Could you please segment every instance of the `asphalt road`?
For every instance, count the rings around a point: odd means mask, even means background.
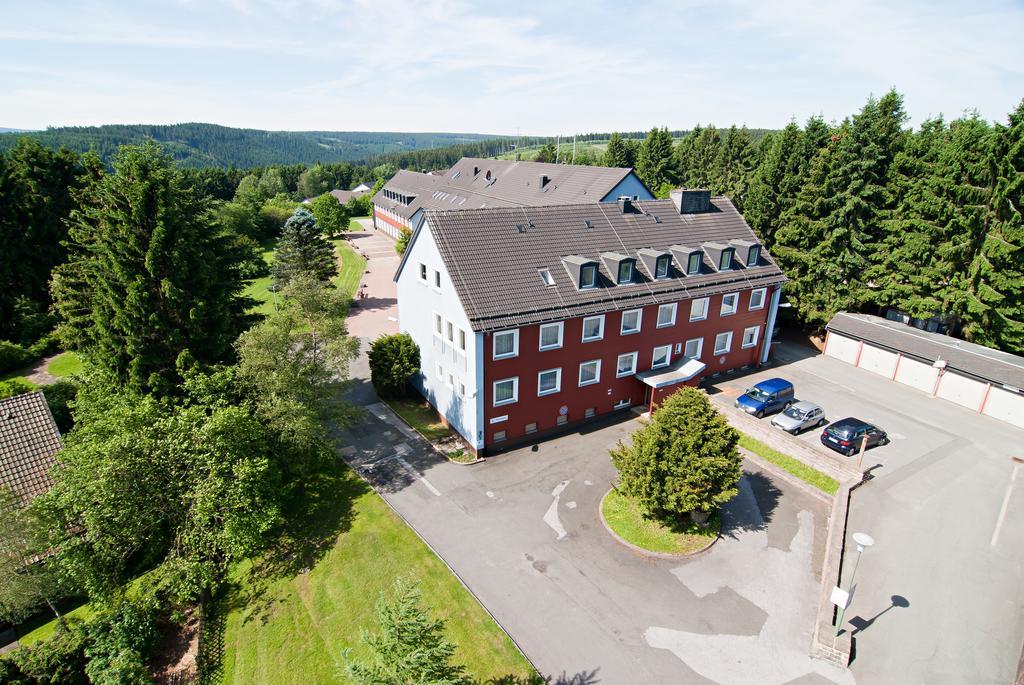
[[[857,589],[845,623],[854,636],[853,672],[860,683],[1013,683],[1024,634],[1024,468],[1011,496],[1004,520],[992,545],[1012,468],[1010,455],[1024,455],[1024,433],[1010,425],[929,396],[834,359],[809,355],[809,349],[785,344],[776,349],[781,365],[742,377],[724,379],[718,385],[736,391],[768,377],[781,376],[794,382],[797,398],[820,403],[831,420],[852,416],[876,423],[891,435],[891,444],[867,451],[863,468],[875,465],[874,479],[857,489],[852,496],[848,530],[869,532],[877,542],[863,556],[856,577]],[[797,438],[821,450],[817,429]]]

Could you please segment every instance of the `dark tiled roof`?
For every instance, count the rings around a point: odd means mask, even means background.
[[[491,331],[542,322],[674,301],[781,283],[785,277],[766,252],[762,251],[759,265],[747,268],[737,263],[734,270],[717,273],[705,256],[701,275],[681,276],[682,265],[674,263],[671,278],[653,281],[644,269],[636,269],[637,283],[617,286],[600,257],[603,252],[619,252],[634,256],[643,248],[666,250],[673,244],[700,245],[705,242],[757,238],[728,199],[721,197],[712,200],[712,212],[680,215],[670,199],[634,203],[643,211],[623,214],[617,204],[606,203],[520,208],[426,212],[426,221],[439,248],[464,309],[475,331]],[[563,258],[576,255],[598,263],[601,287],[579,290],[563,265]],[[548,269],[556,285],[546,287],[537,271]]]
[[[827,325],[828,330],[898,352],[931,363],[941,359],[946,361],[947,369],[952,369],[998,385],[1007,385],[1019,389],[1024,388],[1024,358],[941,334],[924,331],[906,325],[902,323],[871,315],[840,312]]]
[[[61,448],[60,434],[51,414],[42,392],[38,391],[0,400],[0,486],[17,494],[26,505],[32,498],[48,491],[52,482],[47,472],[56,462],[55,456]]]
[[[354,197],[359,197],[368,193],[370,191],[363,190],[357,191],[353,191],[336,189],[329,192],[332,195],[338,199],[339,203],[345,204]]]
[[[487,207],[554,205],[599,202],[633,171],[628,168],[617,168],[525,162],[476,158],[463,158],[441,176],[401,170],[373,197],[374,204],[388,209],[407,219],[421,209],[473,209]],[[415,195],[415,200],[407,205],[389,199],[383,193],[384,189]],[[549,178],[544,188],[540,187],[542,174]]]

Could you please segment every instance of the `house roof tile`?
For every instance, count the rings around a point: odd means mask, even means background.
[[[25,505],[33,498],[47,491],[52,483],[48,472],[56,462],[56,455],[61,448],[60,434],[41,390],[0,400],[0,486],[13,492]]]

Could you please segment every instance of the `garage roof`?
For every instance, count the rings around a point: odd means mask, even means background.
[[[946,362],[947,368],[998,385],[1008,386],[1014,390],[1024,389],[1024,358],[1004,352],[940,334],[920,330],[901,323],[872,315],[841,312],[834,317],[827,326],[828,330],[931,363],[941,360]]]

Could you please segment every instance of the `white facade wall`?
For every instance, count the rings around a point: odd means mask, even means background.
[[[938,371],[933,365],[905,357],[900,360],[895,380],[925,393],[931,394],[934,389]]]
[[[987,415],[1007,422],[1020,428],[1024,428],[1024,395],[995,386],[993,386],[989,392],[988,398],[985,404],[983,413]]]
[[[397,284],[399,330],[409,334],[419,346],[421,355],[421,373],[412,379],[413,384],[424,396],[470,444],[482,448],[477,412],[478,376],[483,374],[478,351],[482,337],[474,334],[444,265],[428,225],[424,223],[411,246]],[[436,335],[435,316],[441,319],[441,335]],[[421,279],[421,264],[426,270],[426,280]],[[461,349],[461,332],[465,337],[465,350]],[[440,288],[435,284],[439,274]]]
[[[870,371],[891,379],[895,370],[898,354],[865,343],[863,347],[860,358],[859,366],[864,369]]]
[[[940,381],[938,389],[937,396],[965,407],[977,411],[980,407],[987,387],[986,383],[963,376],[954,372],[946,371]]]
[[[851,364],[856,364],[858,354],[860,347],[860,342],[837,334],[833,332],[829,332],[827,346],[825,351],[828,356],[836,358]]]

